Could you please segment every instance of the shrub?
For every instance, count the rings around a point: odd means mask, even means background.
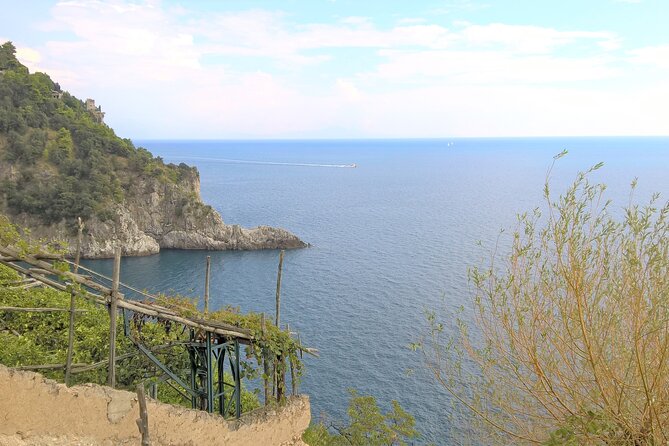
[[[449,337],[435,312],[428,314],[432,332],[421,344],[426,360],[438,381],[473,414],[484,444],[612,444],[647,445],[666,444],[669,433],[669,228],[669,204],[659,204],[657,194],[644,207],[630,201],[619,218],[604,197],[605,185],[589,183],[589,173],[602,165],[578,176],[566,193],[554,200],[547,178],[544,194],[546,212],[537,211],[519,216],[510,253],[501,260],[494,252],[487,266],[472,269],[469,275],[475,291],[473,301],[476,325],[472,328],[461,322],[459,334]]]

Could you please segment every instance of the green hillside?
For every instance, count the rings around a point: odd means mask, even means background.
[[[16,59],[15,48],[10,41],[0,46],[0,160],[0,212],[15,214],[23,213],[36,217],[45,225],[64,220],[70,221],[80,216],[85,219],[96,216],[103,221],[111,217],[111,209],[133,191],[133,186],[143,178],[151,177],[166,183],[174,183],[185,177],[192,178],[197,176],[197,170],[184,164],[179,165],[167,164],[143,148],[136,148],[130,140],[118,137],[111,128],[98,120],[94,112],[88,111],[84,102],[65,91],[45,73],[32,73]]]

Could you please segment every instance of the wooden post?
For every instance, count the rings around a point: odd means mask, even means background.
[[[204,303],[204,312],[207,313],[209,309],[209,294],[210,276],[211,256],[206,256],[206,269],[205,280]]]
[[[291,379],[291,384],[292,396],[297,395],[297,386],[296,375],[294,366],[293,361],[291,356],[288,357],[289,362]],[[290,327],[287,323],[286,327],[289,333],[290,333]]]
[[[297,336],[298,345],[302,346],[301,337],[298,331]],[[303,359],[303,350],[301,349],[299,350],[300,358],[301,359]]]
[[[276,316],[275,325],[279,328],[280,320],[280,299],[281,287],[282,267],[284,256],[285,251],[281,250],[280,252],[278,270],[276,290]]]
[[[267,355],[266,347],[262,346],[262,350],[263,376],[264,398],[264,402],[266,406],[269,401],[270,392],[269,385],[269,365]],[[261,341],[265,341],[265,313],[261,313]]]
[[[112,281],[112,286],[110,298],[110,337],[109,362],[108,385],[113,388],[115,387],[116,379],[116,342],[117,320],[117,303],[120,279],[120,270],[121,250],[120,246],[116,248],[114,262]]]
[[[75,300],[76,294],[73,290],[71,293],[69,319],[68,347],[65,372],[65,383],[68,387],[70,384],[70,379],[73,356],[73,352],[75,321]]]
[[[276,358],[276,367],[275,365],[277,383],[276,387],[277,391],[277,401],[280,403],[284,401],[285,395],[285,373],[286,369],[285,362],[285,358],[281,355],[277,355]]]
[[[141,436],[141,446],[150,446],[149,428],[148,421],[148,414],[145,393],[144,385],[141,383],[137,385],[137,394],[139,405],[139,413],[140,417],[136,420]]]
[[[276,394],[276,398],[279,403],[283,400],[284,390],[285,365],[282,356],[276,356],[274,360],[274,364],[273,383]],[[281,250],[280,252],[277,279],[276,294],[276,315],[275,324],[280,330],[280,300],[281,286],[282,268],[285,251]]]
[[[75,274],[78,272],[78,268],[80,263],[81,249],[83,234],[84,225],[81,217],[78,217],[78,232],[76,248],[75,259],[75,263],[73,271]]]
[[[65,384],[69,386],[70,382],[71,369],[73,356],[73,352],[75,315],[75,293],[71,293],[69,325],[68,342],[68,350],[66,363],[65,380]],[[78,217],[78,231],[75,258],[75,263],[73,271],[76,275],[78,271],[81,255],[81,249],[84,225],[81,217]]]

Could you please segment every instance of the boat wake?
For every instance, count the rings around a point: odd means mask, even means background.
[[[191,159],[233,164],[244,164],[267,165],[290,166],[313,167],[338,168],[355,168],[358,166],[354,163],[350,164],[327,164],[305,163],[279,162],[235,159],[221,158],[182,156],[171,156],[165,158],[190,160]]]

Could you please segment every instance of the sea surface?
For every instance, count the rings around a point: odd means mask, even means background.
[[[605,166],[592,175],[592,180],[606,182],[615,213],[630,200],[630,181],[639,178],[634,198],[642,202],[658,191],[665,201],[669,196],[669,138],[539,138],[511,139],[251,141],[135,141],[168,162],[193,164],[200,170],[202,199],[220,212],[226,222],[244,226],[271,225],[290,230],[311,244],[311,248],[285,252],[282,288],[282,321],[299,333],[306,344],[320,349],[320,359],[305,357],[306,371],[300,390],[310,395],[314,419],[324,412],[333,419],[345,419],[349,387],[376,396],[384,411],[394,399],[415,416],[422,443],[450,444],[467,443],[467,416],[451,419],[453,401],[426,370],[421,356],[407,347],[426,332],[425,310],[434,309],[449,319],[460,307],[471,308],[471,290],[467,280],[467,268],[481,264],[497,241],[502,228],[513,229],[517,214],[541,206],[543,185],[554,155],[565,149],[570,152],[553,166],[550,184],[555,193],[563,192],[579,172],[601,161]],[[278,251],[218,252],[166,250],[155,256],[123,259],[121,277],[124,282],[140,288],[202,296],[206,255],[212,255],[211,306],[232,305],[247,311],[274,313]],[[90,261],[97,270],[110,273],[110,261]]]

